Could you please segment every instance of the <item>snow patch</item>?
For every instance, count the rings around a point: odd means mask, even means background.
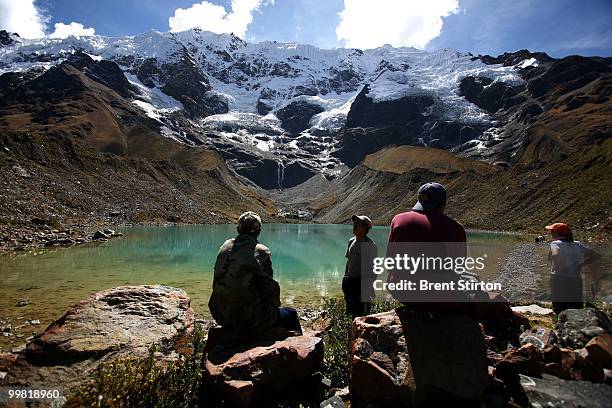
[[[535,58],[530,58],[524,60],[517,65],[517,67],[523,69],[531,66],[534,67],[540,66],[539,65],[539,61]]]

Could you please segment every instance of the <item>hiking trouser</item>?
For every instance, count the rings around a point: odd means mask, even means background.
[[[371,302],[362,302],[361,297],[362,282],[360,277],[349,277],[345,276],[342,281],[342,288],[346,305],[346,313],[352,316],[364,316],[370,314],[371,306]]]
[[[584,307],[583,296],[583,282],[581,276],[571,277],[553,274],[551,277],[551,297],[554,312],[558,314],[567,309],[579,309]]]

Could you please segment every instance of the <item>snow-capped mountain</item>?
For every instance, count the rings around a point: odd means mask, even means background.
[[[159,132],[182,143],[213,146],[240,173],[265,188],[280,188],[299,184],[318,172],[334,176],[361,160],[364,155],[390,144],[412,144],[458,150],[467,155],[487,156],[488,148],[502,142],[504,132],[494,114],[499,108],[490,99],[511,105],[523,102],[512,99],[525,84],[525,77],[550,59],[545,54],[517,53],[504,60],[489,59],[447,49],[432,51],[386,46],[371,50],[343,49],[327,50],[304,44],[268,42],[250,43],[230,34],[215,34],[195,29],[178,33],[161,33],[153,30],[131,37],[90,37],[28,40],[4,33],[0,50],[0,72],[42,72],[65,61],[87,68],[88,62],[74,62],[76,54],[95,62],[110,61],[116,63],[129,83],[125,96],[146,115],[159,123]]]

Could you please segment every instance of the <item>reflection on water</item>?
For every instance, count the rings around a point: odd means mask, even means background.
[[[191,296],[197,314],[208,315],[207,302],[210,294],[214,262],[219,246],[227,239],[235,235],[235,225],[199,225],[170,227],[136,227],[119,229],[126,236],[104,243],[94,243],[76,247],[45,250],[24,254],[0,256],[0,276],[3,282],[0,300],[0,319],[11,317],[27,317],[41,320],[43,325],[60,316],[70,305],[99,290],[125,284],[165,284],[182,288]],[[351,235],[351,226],[345,225],[271,224],[265,226],[259,241],[271,248],[275,277],[281,284],[282,301],[287,304],[302,305],[320,302],[324,297],[341,294],[340,283],[344,270],[347,241]],[[512,242],[519,239],[514,235],[473,232],[468,234],[468,240],[473,243]],[[387,227],[375,227],[369,235],[378,243],[380,256],[386,252]],[[28,298],[32,303],[25,307],[14,307],[20,298]]]

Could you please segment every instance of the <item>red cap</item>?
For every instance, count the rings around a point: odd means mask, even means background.
[[[554,223],[551,225],[549,225],[545,227],[545,229],[557,234],[558,235],[562,236],[566,236],[570,234],[571,230],[568,224],[562,223]]]

